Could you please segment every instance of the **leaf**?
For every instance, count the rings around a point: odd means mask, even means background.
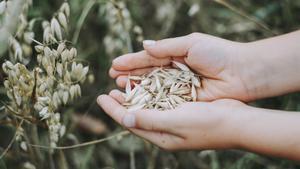
[[[7,168],[4,161],[2,160],[4,159],[0,159],[0,169],[7,169]]]

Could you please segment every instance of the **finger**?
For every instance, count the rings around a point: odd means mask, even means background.
[[[126,108],[122,106],[114,99],[110,96],[106,95],[102,95],[97,98],[97,100],[98,104],[102,107],[104,111],[116,121],[120,124],[128,128],[135,128],[153,131],[161,131],[170,133],[174,132],[171,125],[172,121],[171,115],[169,111],[147,110],[141,110],[133,112],[128,112]]]
[[[147,40],[143,41],[143,45],[145,50],[151,55],[155,57],[163,58],[172,57],[180,57],[187,56],[188,51],[195,41],[190,35],[186,35],[188,36],[185,36],[174,38],[165,39],[157,41],[149,40]]]
[[[117,86],[121,88],[125,88],[127,82],[128,76],[119,76],[116,80],[116,82]]]
[[[130,129],[130,131],[138,136],[143,138],[160,147],[166,149],[170,150],[179,149],[180,147],[180,146],[184,140],[184,139],[178,136],[167,133],[161,132],[156,132],[143,130],[137,129]]]
[[[110,96],[106,95],[102,95],[97,98],[97,103],[101,106],[103,110],[117,122],[122,125],[122,120],[124,116],[127,112],[126,108],[122,106],[114,99]]]
[[[185,59],[184,57],[172,57],[172,61],[176,61],[181,63],[186,64]],[[172,62],[172,66],[175,67],[173,63]]]
[[[136,53],[131,53],[123,55],[117,58],[113,61],[112,66],[115,70],[124,71],[132,70],[137,69],[150,67],[155,66],[162,66],[169,65],[171,62],[170,58],[166,58],[160,59],[161,58],[156,58],[150,55],[145,51],[141,51]]]
[[[140,110],[128,113],[125,117],[124,115],[124,123],[126,120],[128,114],[128,117],[134,119],[134,125],[130,128],[134,128],[141,129],[151,131],[160,131],[174,134],[178,134],[174,129],[174,125],[176,125],[172,122],[177,118],[170,112],[172,111],[160,111],[152,109],[150,110]]]
[[[121,104],[123,104],[125,101],[125,99],[123,95],[125,94],[119,90],[115,89],[113,90],[109,93],[110,96],[116,100]]]
[[[116,77],[124,75],[128,76],[126,75],[140,76],[142,75],[150,72],[159,67],[150,67],[148,68],[144,68],[138,69],[127,71],[120,71],[116,70],[113,68],[110,69],[109,73],[112,78],[118,78]]]

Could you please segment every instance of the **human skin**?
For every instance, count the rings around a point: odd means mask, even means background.
[[[295,112],[288,112],[264,109],[251,107],[241,102],[230,99],[222,99],[210,102],[196,102],[186,103],[173,110],[162,111],[154,110],[142,110],[129,112],[121,105],[124,101],[121,91],[114,90],[108,95],[100,95],[97,101],[104,111],[117,122],[135,134],[143,138],[164,149],[172,151],[177,150],[194,150],[217,149],[242,149],[253,152],[295,160],[300,160],[300,114]]]
[[[123,100],[121,92],[116,90],[107,95],[100,96],[97,101],[107,114],[119,123],[134,133],[161,147],[169,150],[192,149],[226,149],[233,148],[244,149],[259,153],[282,157],[295,160],[300,160],[300,113],[270,110],[251,107],[239,101],[249,101],[267,97],[275,96],[300,90],[300,53],[298,46],[300,39],[300,31],[284,35],[250,43],[238,43],[199,33],[194,33],[183,37],[167,39],[158,41],[144,41],[144,51],[121,56],[114,60],[109,74],[115,79],[120,87],[124,88],[127,74],[140,75],[160,66],[171,66],[171,60],[177,60],[189,65],[191,69],[202,76],[202,85],[198,92],[198,102],[184,104],[173,110],[162,111],[152,110],[142,110],[134,112],[128,112],[121,104]]]
[[[194,33],[186,36],[161,40],[151,44],[144,43],[144,50],[136,53],[126,54],[115,59],[110,70],[110,76],[116,79],[117,84],[121,87],[125,87],[128,74],[135,75],[140,75],[149,71],[155,67],[164,66],[170,66],[172,60],[180,61],[188,65],[197,73],[203,76],[202,81],[202,87],[198,90],[199,101],[210,101],[222,98],[229,98],[244,101],[251,101],[263,98],[280,95],[300,90],[300,77],[298,72],[300,72],[300,53],[299,49],[300,37],[300,31],[264,40],[247,43],[234,42],[204,34],[198,33]]]

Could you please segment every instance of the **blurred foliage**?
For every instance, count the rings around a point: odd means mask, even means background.
[[[112,32],[112,25],[108,22],[113,18],[108,18],[106,7],[109,3],[120,2],[113,0],[69,0],[71,7],[71,20],[69,25],[72,30],[68,38],[72,40],[75,31],[80,30],[78,41],[75,45],[81,58],[88,61],[91,70],[95,76],[94,83],[88,83],[83,86],[83,97],[75,104],[64,110],[64,121],[68,127],[68,135],[61,141],[61,145],[69,145],[97,139],[104,137],[119,130],[119,126],[99,109],[95,102],[96,97],[102,93],[106,93],[116,87],[111,79],[107,75],[112,59],[123,53],[133,49],[128,49],[128,41],[122,41],[117,43],[126,43],[120,48],[113,48],[113,52],[108,52],[108,48],[114,45],[115,39],[109,47],[103,43],[106,36],[113,36],[122,39],[124,32],[130,34],[130,42],[134,51],[142,50],[141,38],[150,39],[159,39],[184,35],[194,32],[201,32],[232,40],[246,42],[257,40],[293,31],[299,28],[300,22],[300,1],[294,0],[283,0],[279,1],[265,0],[233,0],[227,1],[233,8],[229,8],[213,0],[162,0],[158,1],[138,0],[123,0],[130,14],[129,18],[132,25],[118,32]],[[70,168],[74,169],[89,168],[170,168],[233,169],[295,169],[300,167],[297,163],[291,161],[259,155],[237,150],[215,151],[191,151],[170,153],[159,149],[152,145],[134,136],[128,136],[121,139],[82,148],[58,151],[52,156],[42,149],[42,165],[35,161],[30,161],[28,154],[21,151],[16,143],[3,160],[0,160],[0,169],[11,168],[29,168],[25,164],[28,160],[39,168],[56,168],[63,169]],[[261,100],[250,104],[262,107],[287,110],[300,110],[300,94],[290,94],[285,96]],[[54,11],[59,7],[63,0],[34,0],[29,17],[41,17],[50,18]],[[88,127],[76,124],[72,117],[75,113],[90,116],[97,122],[108,127],[99,133],[91,132]],[[7,146],[14,133],[14,128],[0,126],[0,152]],[[239,13],[239,11],[269,27],[272,32],[263,28]],[[138,31],[139,36],[134,29],[137,25],[142,29],[142,33]],[[1,98],[5,98],[5,92],[2,87],[0,90]],[[78,27],[79,18],[83,19],[82,27]],[[40,39],[43,33],[38,33],[36,39]],[[1,72],[0,81],[4,80]],[[41,29],[38,24],[35,29]],[[86,19],[82,14],[86,13]],[[0,113],[0,121],[2,116]]]

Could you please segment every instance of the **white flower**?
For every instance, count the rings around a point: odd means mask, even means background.
[[[39,115],[42,119],[42,120],[46,119],[50,117],[50,113],[48,111],[48,107],[44,107],[39,113]]]
[[[62,125],[59,132],[60,133],[60,137],[61,137],[65,134],[66,130],[66,127],[63,125]]]
[[[62,99],[64,104],[68,104],[67,103],[69,99],[69,94],[66,90],[65,92],[64,90]]]
[[[188,15],[191,17],[195,15],[195,14],[199,12],[200,8],[199,4],[198,3],[194,3],[196,4],[193,4],[190,8],[188,12]]]
[[[25,162],[23,165],[24,169],[36,169],[36,168],[33,164],[29,162]]]
[[[28,148],[27,149],[27,145],[23,140],[20,144],[21,149],[26,152]]]
[[[40,102],[48,103],[47,102],[51,99],[47,96],[43,97],[39,97],[36,99]]]

